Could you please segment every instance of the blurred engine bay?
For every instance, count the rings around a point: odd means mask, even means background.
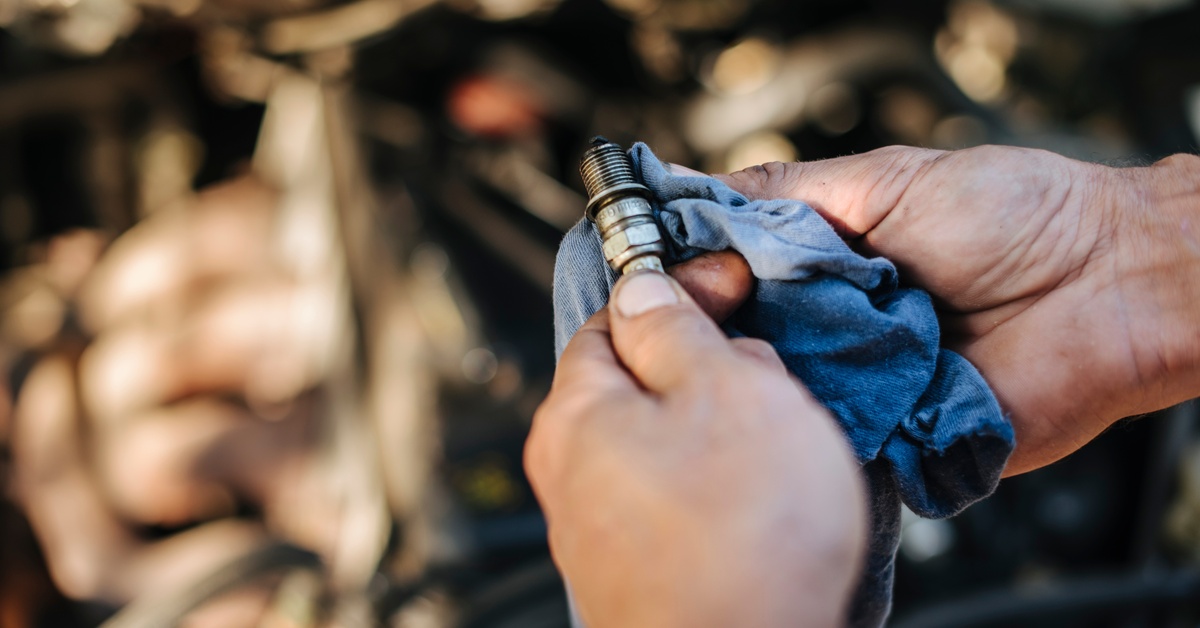
[[[553,374],[551,279],[558,239],[582,215],[585,199],[575,166],[589,136],[647,142],[666,160],[714,173],[775,161],[822,159],[899,143],[950,149],[992,143],[1040,147],[1092,162],[1144,163],[1200,145],[1200,5],[1186,0],[809,0],[0,0],[0,356],[8,374],[0,399],[0,626],[568,626],[566,598],[545,546],[545,525],[520,468],[523,437]],[[905,520],[893,620],[901,626],[1185,626],[1200,622],[1200,406],[1192,403],[1119,424],[1067,461],[1004,482],[997,494],[950,521]]]

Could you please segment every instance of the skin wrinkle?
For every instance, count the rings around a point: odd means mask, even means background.
[[[1076,205],[1080,208],[1088,207],[1096,210],[1091,212],[1077,211],[1077,224],[1078,233],[1087,233],[1088,217],[1095,216],[1094,225],[1088,245],[1083,247],[1082,259],[1077,267],[1067,270],[1067,278],[1074,274],[1083,275],[1091,266],[1095,259],[1108,253],[1113,241],[1113,218],[1116,208],[1100,181],[1106,169],[1102,166],[1088,165],[1081,186],[1073,186],[1073,190],[1081,199]],[[1081,246],[1081,238],[1073,241],[1076,247]],[[1070,203],[1072,197],[1068,194],[1063,203]]]
[[[1049,227],[1044,224],[1036,230],[1038,234],[1033,236],[1021,235],[1007,237],[1010,243],[1016,242],[1017,246],[1006,246],[1000,260],[986,268],[972,286],[967,286],[967,294],[972,287],[982,292],[973,298],[963,298],[967,303],[978,302],[974,307],[968,306],[960,310],[964,313],[976,313],[990,309],[995,306],[989,304],[995,297],[997,278],[1015,276],[1045,262],[1046,253],[1042,253],[1039,246],[1038,235],[1045,234]],[[1025,294],[1018,293],[1018,298],[1043,294],[1047,290],[1035,283],[1024,290]],[[1024,221],[1020,229],[1027,230],[1031,229],[1029,223]]]
[[[1022,233],[996,237],[998,247],[1003,247],[1003,241],[1020,243],[1020,248],[1005,247],[1004,259],[999,263],[989,265],[974,283],[978,286],[989,286],[998,282],[996,277],[1008,277],[1046,264],[1056,247],[1044,247],[1042,235],[1057,234],[1056,241],[1070,241],[1059,234],[1053,223],[1062,216],[1061,209],[1072,192],[1071,178],[1067,178],[1067,184],[1052,202],[1041,195],[1016,204],[1018,206],[1036,201],[1044,206],[1033,215],[1048,215],[1047,221],[1036,225],[1023,220],[1019,224]],[[963,314],[983,313],[995,307],[991,302],[996,299],[993,288],[983,288],[981,294],[974,296],[958,296],[955,303],[945,303],[943,310]],[[942,161],[955,153],[944,153],[935,161],[927,165],[920,178],[914,179],[905,191],[904,197],[925,194],[925,176]],[[1038,293],[1043,293],[1050,288],[1035,284],[1029,287],[1024,295],[1018,294],[1016,298],[1023,299]],[[1041,252],[1037,255],[1031,254],[1031,250]],[[947,287],[949,292],[961,292]],[[1064,257],[1069,256],[1069,252],[1063,252]],[[1015,313],[1004,317],[1010,319]]]
[[[1063,232],[1054,225],[1062,219],[1067,198],[1071,196],[1074,178],[1068,177],[1065,190],[1057,201],[1051,202],[1047,199],[1042,200],[1042,208],[1037,215],[1048,214],[1047,221],[1040,226],[1033,235],[1015,238],[1024,245],[1021,249],[1011,248],[1006,252],[1005,257],[1014,259],[1013,268],[999,272],[1002,265],[998,264],[993,268],[1003,276],[1022,273],[1030,273],[1042,268],[1058,268],[1062,265],[1054,262],[1058,242],[1067,243],[1066,250],[1062,254],[1063,261],[1069,264],[1068,268],[1076,268],[1082,266],[1070,263],[1071,242],[1078,233]],[[1035,297],[1034,301],[1060,287],[1071,282],[1070,276],[1074,270],[1069,270],[1056,280],[1048,276],[1045,282],[1054,282],[1049,285],[1037,285],[1044,282],[1036,282],[1028,288],[1029,296]],[[1042,247],[1045,237],[1052,237],[1050,245]],[[1035,228],[1027,222],[1024,222],[1026,232]]]
[[[1159,264],[1153,257],[1154,241],[1148,236],[1139,236],[1140,229],[1155,229],[1148,214],[1144,209],[1149,206],[1141,204],[1142,198],[1138,198],[1138,203],[1131,215],[1140,227],[1129,234],[1129,229],[1122,230],[1124,237],[1118,241],[1117,253],[1113,261],[1114,271],[1118,280],[1114,282],[1118,294],[1122,295],[1123,315],[1132,336],[1140,331],[1134,328],[1130,318],[1130,306],[1153,310],[1152,315],[1156,319],[1170,315],[1154,298],[1154,286]],[[1135,368],[1136,382],[1143,391],[1149,383],[1170,372],[1170,366],[1162,352],[1166,343],[1158,342],[1151,348],[1149,361],[1144,358],[1145,348],[1131,347],[1131,360]],[[1120,260],[1134,256],[1137,264],[1130,266],[1120,264]],[[1138,293],[1146,292],[1148,287],[1150,294],[1135,294],[1130,291],[1135,288]],[[1142,264],[1142,259],[1148,259],[1149,263]],[[1150,254],[1144,258],[1143,250]]]
[[[1094,233],[1089,246],[1084,247],[1082,258],[1078,264],[1068,269],[1063,278],[1053,289],[1081,279],[1093,269],[1097,255],[1102,255],[1108,251],[1112,241],[1109,231],[1111,222],[1109,218],[1111,211],[1095,212],[1098,217],[1095,226]],[[1081,193],[1084,200],[1080,203],[1080,207],[1088,205],[1106,207],[1112,204],[1104,202],[1104,193],[1093,189],[1097,186],[1092,182],[1096,174],[1091,174],[1085,183],[1085,192]],[[1078,211],[1076,223],[1077,233],[1086,233],[1085,225],[1088,221],[1088,214]],[[1074,246],[1078,246],[1082,238],[1073,239]],[[1063,202],[1069,201],[1070,195]]]
[[[870,222],[872,225],[865,229],[859,242],[867,247],[871,247],[871,236],[876,230],[881,225],[892,215],[899,201],[893,200],[892,202],[883,204],[882,207],[886,208],[878,220],[873,221],[868,219],[863,222]],[[865,190],[864,197],[869,199],[879,195],[879,190],[882,180],[876,180]],[[890,174],[891,183],[895,182],[897,178],[897,173],[893,170]],[[905,185],[901,190],[908,189]],[[890,185],[887,189],[891,189]]]
[[[868,235],[886,216],[894,207],[894,203],[885,204],[886,207],[880,215],[876,216],[868,215],[866,210],[868,206],[866,200],[871,198],[877,194],[877,184],[873,183],[859,195],[860,199],[852,199],[848,202],[845,221],[849,230],[853,233],[860,244],[869,245]],[[856,184],[870,172],[861,167],[853,172],[853,178]],[[834,189],[831,193],[836,199],[836,195],[844,193],[845,187],[857,187],[855,186],[843,186],[842,189]],[[825,168],[830,167],[831,163],[824,163]],[[833,215],[832,211],[822,215]]]
[[[876,241],[883,239],[885,244],[889,236],[880,234],[889,230],[893,233],[904,233],[909,225],[905,225],[906,220],[910,223],[921,218],[920,213],[905,212],[899,216],[895,211],[895,207],[907,207],[912,205],[908,198],[916,191],[928,184],[927,179],[943,161],[953,153],[939,151],[936,155],[920,164],[900,190],[899,196],[893,201],[880,203],[879,216],[863,234],[862,241],[864,248],[877,255],[883,255]],[[893,260],[903,276],[920,276],[920,273],[902,260]],[[949,302],[943,303],[949,309],[956,312],[960,310],[959,306]],[[893,217],[897,218],[891,222],[887,221]],[[896,177],[892,176],[892,181],[896,182]],[[870,193],[865,197],[870,199]],[[900,225],[896,226],[897,221]]]
[[[1018,199],[1021,206],[1037,205],[1034,216],[1045,216],[1045,221],[1035,225],[1023,216],[1020,225],[1020,233],[1008,238],[1010,244],[1015,241],[1020,247],[1007,247],[1002,262],[1010,262],[1011,268],[1006,268],[1004,263],[994,265],[991,269],[991,274],[983,277],[985,285],[1003,284],[994,278],[997,273],[1000,277],[1025,275],[1042,268],[1048,272],[1059,269],[1060,264],[1052,263],[1058,242],[1069,242],[1072,234],[1063,232],[1059,225],[1074,183],[1074,178],[1068,172],[1066,177],[1053,177],[1050,189],[1037,193],[1031,192],[1022,187],[1027,198]],[[1018,298],[1043,294],[1052,290],[1055,285],[1045,285],[1053,279],[1047,276],[1045,280],[1032,280],[1023,295],[1018,292]],[[1062,192],[1051,199],[1055,187],[1062,188]],[[986,291],[980,298],[989,297],[993,301],[996,297]]]
[[[908,190],[920,183],[936,165],[951,153],[939,151],[931,157],[927,154],[916,154],[908,155],[901,166],[892,170],[886,188],[889,193],[885,198],[896,197],[889,203],[883,203],[880,207],[886,207],[878,219],[866,221],[872,223],[871,227],[863,234],[866,235],[894,213],[897,207],[908,206],[902,202]],[[870,198],[876,190],[874,187],[868,191],[866,198]],[[897,196],[892,190],[896,189],[898,185],[900,192]]]
[[[760,194],[766,190],[771,182],[772,174],[768,167],[779,162],[770,162],[766,164],[753,166],[744,170],[727,175],[744,185],[748,183],[751,189],[746,190],[745,195],[751,198],[758,198]]]
[[[1157,378],[1151,375],[1143,366],[1137,348],[1132,340],[1132,318],[1127,304],[1134,301],[1124,297],[1124,290],[1118,281],[1114,288],[1118,296],[1118,303],[1117,314],[1126,330],[1126,340],[1124,344],[1130,362],[1133,366],[1134,393],[1139,397],[1138,406],[1145,406],[1150,396],[1150,389],[1152,385],[1157,388]],[[1160,350],[1152,351],[1158,368],[1153,370],[1159,372],[1166,372],[1167,365]]]
[[[1057,186],[1052,186],[1051,191],[1056,187],[1062,188],[1055,201],[1051,201],[1048,193],[1044,196],[1042,213],[1048,214],[1047,227],[1031,239],[1030,249],[1037,244],[1031,240],[1047,235],[1048,230],[1056,233],[1047,250],[1042,260],[1029,260],[1021,271],[1032,272],[1040,265],[1049,268],[1064,269],[1063,276],[1055,285],[1060,285],[1070,282],[1069,276],[1082,267],[1082,261],[1074,262],[1075,244],[1081,242],[1083,233],[1080,224],[1085,218],[1085,214],[1078,205],[1075,212],[1068,212],[1069,200],[1077,193],[1077,178],[1070,168],[1063,168],[1065,176],[1055,177],[1055,183],[1064,182]],[[1074,214],[1075,220],[1071,220],[1067,214]],[[1085,250],[1092,248],[1086,245]]]
[[[1125,294],[1124,284],[1120,280],[1121,271],[1119,262],[1124,256],[1117,246],[1115,246],[1119,198],[1110,198],[1111,194],[1101,190],[1096,196],[1096,203],[1092,206],[1101,209],[1094,212],[1099,218],[1098,235],[1085,261],[1090,265],[1106,258],[1108,263],[1098,265],[1108,271],[1100,279],[1115,293],[1117,316],[1122,321],[1123,337],[1123,347],[1130,363],[1134,365],[1135,390],[1128,394],[1135,394],[1139,398],[1136,407],[1145,407],[1148,403],[1151,380],[1139,365],[1137,345],[1134,341],[1135,334],[1129,304],[1136,303]],[[1093,170],[1093,178],[1098,178],[1115,170],[1099,166],[1105,170]],[[1103,226],[1107,221],[1108,229]]]
[[[1171,313],[1159,305],[1153,294],[1157,276],[1163,273],[1161,267],[1171,268],[1171,260],[1161,258],[1162,248],[1153,235],[1162,231],[1158,223],[1163,214],[1155,210],[1159,205],[1168,206],[1167,201],[1157,201],[1151,191],[1167,190],[1157,196],[1168,199],[1179,196],[1168,187],[1153,180],[1150,186],[1133,185],[1130,189],[1127,207],[1133,207],[1121,214],[1133,222],[1133,227],[1119,230],[1118,248],[1113,263],[1117,276],[1128,281],[1114,281],[1115,287],[1122,296],[1123,314],[1131,337],[1139,332],[1133,329],[1129,309],[1130,304],[1155,309],[1152,318],[1170,318]],[[1164,325],[1147,331],[1157,336],[1157,342],[1150,343],[1149,349],[1131,344],[1130,359],[1134,367],[1135,380],[1142,397],[1140,405],[1145,406],[1148,398],[1164,392],[1164,375],[1180,370],[1165,353],[1175,345],[1165,335]],[[1161,176],[1170,172],[1169,166],[1183,160],[1168,158],[1151,167],[1150,171]],[[1151,295],[1128,295],[1127,285],[1141,287],[1143,282],[1149,287]],[[1136,260],[1132,268],[1121,267],[1117,262],[1122,259]],[[1167,233],[1162,234],[1166,241],[1170,240],[1171,225],[1165,225]]]

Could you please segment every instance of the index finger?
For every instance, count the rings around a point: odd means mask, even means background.
[[[844,237],[858,237],[872,230],[897,206],[908,186],[927,166],[947,153],[943,151],[899,146],[890,146],[864,153],[811,162],[769,163],[726,175],[713,175],[733,189],[752,199],[790,199],[804,201],[820,214]]]
[[[639,392],[641,388],[616,355],[612,342],[608,307],[595,314],[579,329],[564,350],[555,371],[551,392],[562,392],[585,388],[592,394],[623,394]]]

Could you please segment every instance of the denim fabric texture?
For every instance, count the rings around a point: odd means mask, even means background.
[[[636,171],[652,193],[658,218],[675,251],[667,263],[682,262],[706,251],[735,250],[744,256],[758,281],[749,301],[725,323],[726,334],[761,338],[772,344],[786,365],[835,416],[864,469],[871,500],[871,536],[867,565],[851,610],[852,626],[880,626],[890,612],[895,553],[898,545],[901,501],[921,517],[947,518],[992,493],[1014,445],[1013,430],[981,375],[964,357],[940,347],[940,329],[930,297],[924,291],[899,286],[895,265],[883,258],[868,259],[852,251],[823,218],[805,203],[788,200],[751,201],[712,177],[671,175],[645,144],[638,144],[630,151]],[[558,356],[579,327],[606,303],[617,276],[605,263],[597,230],[584,219],[565,236],[558,253],[554,281],[556,351]]]

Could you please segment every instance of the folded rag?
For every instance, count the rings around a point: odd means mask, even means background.
[[[993,492],[1014,444],[1013,430],[981,375],[965,358],[939,347],[940,331],[931,300],[924,291],[898,287],[896,268],[885,258],[865,258],[852,251],[823,218],[803,202],[787,200],[751,201],[712,177],[672,175],[643,143],[630,150],[636,171],[651,192],[659,220],[675,250],[670,262],[681,262],[707,251],[736,250],[746,259],[757,281],[753,295],[725,325],[727,334],[762,338],[773,345],[788,368],[837,419],[863,468],[871,498],[871,537],[866,568],[851,608],[851,626],[881,626],[890,610],[895,551],[898,545],[901,500],[920,516],[935,518],[951,516]],[[558,356],[579,327],[606,303],[617,276],[605,264],[598,232],[583,220],[567,233],[558,252],[554,281],[556,349]]]

